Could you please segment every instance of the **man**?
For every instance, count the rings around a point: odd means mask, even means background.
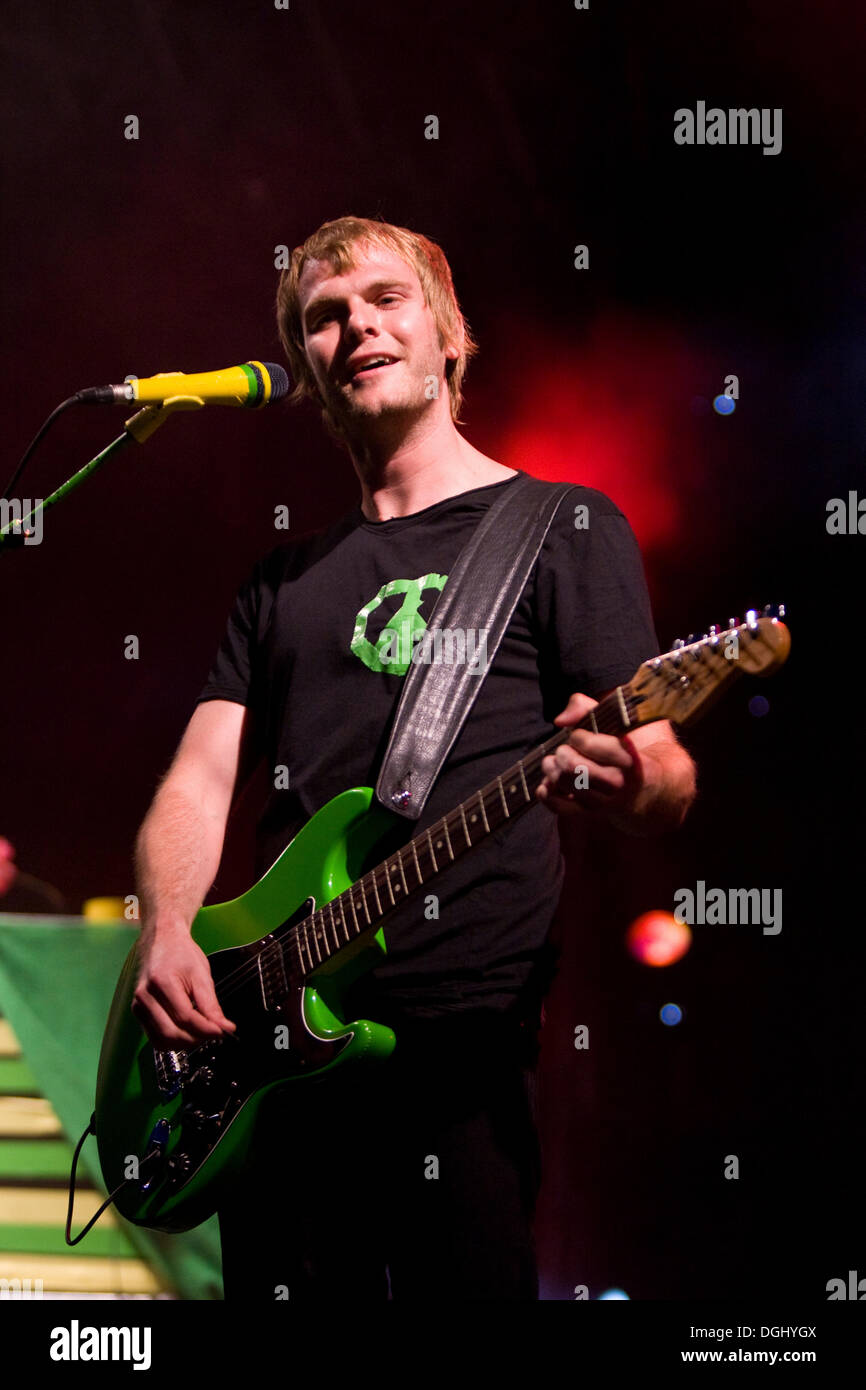
[[[306,819],[340,790],[376,781],[410,654],[397,636],[418,633],[479,518],[518,475],[473,447],[457,430],[463,374],[475,347],[458,306],[445,256],[430,240],[389,224],[345,217],[325,225],[294,252],[278,291],[278,326],[296,383],[293,399],[316,398],[328,429],[348,450],[361,487],[361,505],[328,530],[271,552],[242,587],[206,687],[138,837],[137,855],[143,914],[141,970],[133,1008],[155,1044],[176,1049],[234,1030],[217,999],[206,959],[188,929],[217,873],[230,806],[253,765],[264,756],[275,784],[259,826],[258,871],[266,870]],[[534,1106],[535,1035],[551,969],[545,944],[563,879],[556,820],[538,807],[489,837],[441,875],[436,896],[412,895],[385,921],[389,957],[355,985],[348,1017],[368,1017],[395,1027],[398,1047],[383,1067],[324,1086],[283,1087],[263,1112],[247,1169],[220,1213],[226,1298],[383,1299],[481,1299],[530,1300],[538,1297],[531,1223],[540,1177]],[[587,488],[585,528],[561,506],[472,710],[409,838],[549,736],[552,722],[568,728],[658,649],[640,559],[629,525],[608,498]],[[667,723],[655,723],[622,739],[576,730],[545,763],[538,799],[551,811],[602,816],[629,834],[653,833],[678,826],[694,795],[694,766]]]

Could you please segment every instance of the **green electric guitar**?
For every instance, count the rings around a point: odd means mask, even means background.
[[[274,1087],[319,1080],[346,1064],[385,1062],[395,1047],[394,1031],[375,1022],[345,1019],[341,1001],[350,983],[382,959],[387,947],[381,924],[390,912],[492,832],[536,804],[535,791],[542,779],[541,763],[573,730],[562,729],[428,828],[394,851],[395,816],[376,803],[371,788],[354,788],[335,797],[310,819],[258,883],[235,901],[201,908],[191,925],[192,937],[208,956],[221,1008],[238,1025],[236,1034],[177,1051],[156,1050],[130,1010],[138,969],[138,947],[133,947],[121,972],[107,1024],[98,1068],[95,1129],[104,1180],[121,1214],[136,1224],[166,1231],[185,1231],[213,1214],[248,1149],[261,1099]],[[630,682],[615,689],[584,718],[581,727],[618,736],[658,719],[686,726],[740,674],[766,675],[785,662],[790,644],[788,629],[767,609],[762,617],[750,611],[746,623],[710,633],[644,663]]]

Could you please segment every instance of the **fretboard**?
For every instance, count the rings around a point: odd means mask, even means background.
[[[543,779],[541,762],[569,737],[575,727],[620,736],[641,721],[634,712],[643,698],[626,685],[617,687],[577,725],[560,730],[388,857],[338,896],[297,925],[293,930],[303,970],[310,972],[379,923],[412,894],[430,886],[437,875],[501,827],[538,803],[534,793]]]

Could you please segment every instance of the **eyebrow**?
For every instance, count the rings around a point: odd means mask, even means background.
[[[386,289],[399,289],[411,291],[413,287],[410,282],[403,281],[393,278],[377,280],[365,288],[365,293],[369,295],[379,293]],[[309,323],[311,316],[323,308],[335,306],[342,302],[339,296],[324,296],[312,299],[304,310],[304,323]]]

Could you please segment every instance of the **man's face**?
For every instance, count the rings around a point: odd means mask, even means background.
[[[326,260],[307,263],[298,284],[306,356],[330,415],[344,428],[397,413],[429,408],[435,397],[430,378],[439,383],[439,392],[448,395],[442,379],[445,359],[458,357],[456,346],[440,347],[434,318],[425,301],[415,268],[381,247],[359,244],[354,249],[356,264],[340,276]],[[380,357],[388,359],[384,365],[372,365]]]

